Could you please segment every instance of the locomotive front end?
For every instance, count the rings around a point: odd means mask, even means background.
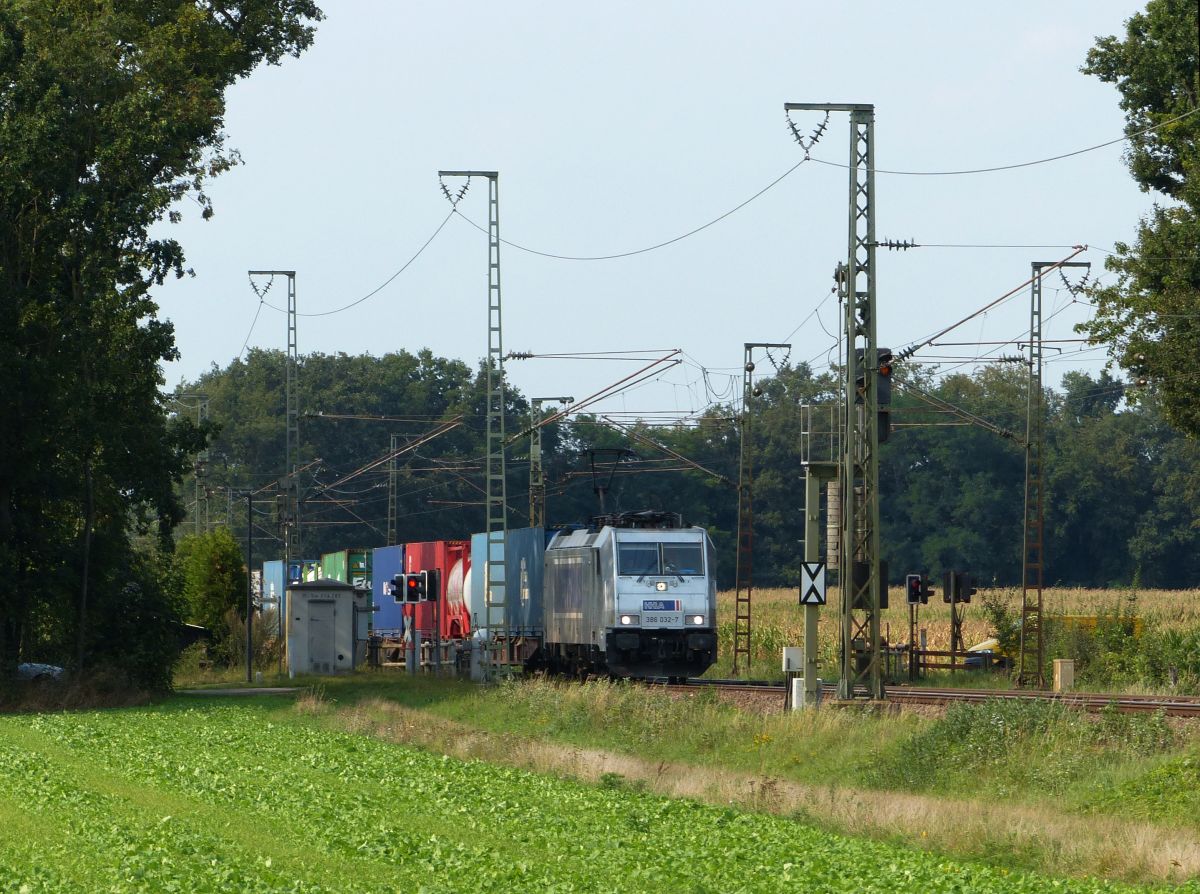
[[[612,551],[602,551],[602,572],[607,582],[612,580],[613,614],[605,632],[606,663],[610,672],[618,676],[680,678],[700,675],[716,661],[716,583],[713,574],[714,550],[705,530],[695,527],[644,529],[612,528]]]

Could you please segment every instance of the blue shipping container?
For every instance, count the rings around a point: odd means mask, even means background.
[[[543,527],[508,529],[505,552],[505,565],[507,625],[512,636],[540,636],[543,632],[543,589],[544,561],[547,533]],[[484,617],[484,585],[487,542],[485,533],[471,535],[472,562],[468,603],[473,621]]]
[[[404,625],[402,603],[398,603],[393,596],[387,593],[385,586],[390,585],[395,574],[403,573],[404,545],[398,545],[373,549],[373,591],[374,603],[380,607],[374,617],[374,631],[386,635],[399,635]]]

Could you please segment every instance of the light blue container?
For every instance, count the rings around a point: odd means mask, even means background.
[[[507,624],[511,636],[541,636],[543,632],[543,585],[545,549],[547,537],[543,527],[508,529],[505,552],[506,608]],[[471,560],[470,587],[467,596],[473,624],[484,617],[484,589],[487,535],[481,532],[471,536]]]
[[[305,569],[319,565],[319,560],[293,560],[288,563],[286,579],[284,572],[284,563],[282,559],[265,561],[262,567],[263,589],[263,604],[266,609],[277,608],[281,614],[286,613],[287,607],[286,595],[288,586],[305,580]]]

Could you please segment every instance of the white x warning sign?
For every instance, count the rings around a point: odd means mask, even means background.
[[[824,562],[806,563],[802,563],[802,576],[799,601],[801,605],[826,605],[826,566]]]

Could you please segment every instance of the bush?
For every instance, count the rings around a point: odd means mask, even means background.
[[[273,610],[255,614],[251,634],[252,662],[254,667],[263,670],[277,669],[282,647],[278,634],[278,614]],[[232,608],[226,612],[223,625],[229,635],[213,649],[213,657],[221,663],[230,666],[244,666],[246,650],[246,630],[243,614]]]
[[[158,693],[170,691],[172,670],[179,654],[179,629],[183,622],[183,603],[180,594],[178,575],[170,556],[154,551],[150,552],[132,552],[126,559],[123,578],[113,577],[97,583],[87,636],[89,644],[86,672],[93,675],[102,672],[132,688]]]
[[[984,615],[988,622],[990,634],[998,640],[1000,650],[1004,655],[1017,656],[1020,645],[1020,616],[1011,608],[1015,591],[1009,590],[990,589],[984,591],[981,600],[981,607]]]
[[[241,549],[228,529],[220,528],[203,534],[186,536],[178,543],[177,552],[189,620],[211,631],[215,647],[244,651],[243,647],[226,643],[231,639],[236,639],[234,627],[240,629],[244,639],[244,617],[247,586],[245,563]]]

